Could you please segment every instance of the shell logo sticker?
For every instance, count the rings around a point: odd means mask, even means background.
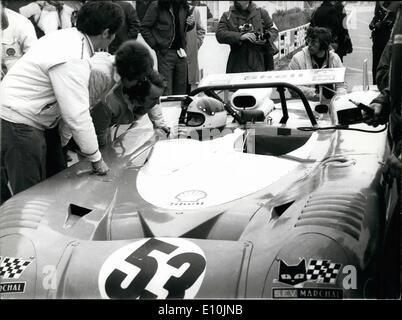
[[[207,195],[204,191],[198,190],[189,190],[180,193],[175,196],[176,202],[172,202],[171,205],[198,205],[202,205],[205,203],[201,201],[199,201],[207,197]]]
[[[102,298],[121,299],[191,299],[195,297],[199,290],[205,275],[206,265],[205,253],[197,245],[190,241],[182,239],[160,238],[150,238],[141,240],[127,245],[119,249],[109,256],[103,264],[98,275],[98,286]]]

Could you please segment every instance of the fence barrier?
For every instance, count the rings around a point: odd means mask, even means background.
[[[279,32],[278,38],[276,42],[276,46],[277,46],[279,50],[278,54],[273,58],[280,59],[295,51],[299,49],[305,45],[305,37],[306,31],[310,23],[290,29]]]

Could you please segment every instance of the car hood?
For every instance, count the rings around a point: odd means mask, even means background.
[[[161,141],[155,145],[147,162],[139,171],[137,179],[138,192],[144,200],[153,205],[160,208],[175,210],[188,210],[208,208],[240,199],[259,191],[277,181],[291,172],[299,165],[297,162],[270,156],[243,153],[236,150],[235,145],[236,134],[232,134],[222,138],[210,141],[182,140],[184,139]]]

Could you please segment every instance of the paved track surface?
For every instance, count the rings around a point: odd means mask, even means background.
[[[369,84],[373,84],[372,77],[372,42],[370,38],[371,33],[368,27],[374,13],[374,1],[372,7],[355,7],[347,6],[347,10],[350,11],[348,27],[353,46],[353,52],[350,54],[344,57],[344,64],[347,68],[346,75],[346,83],[347,81],[349,91],[354,87],[352,86],[362,85],[363,73],[363,63],[364,59],[368,58]]]

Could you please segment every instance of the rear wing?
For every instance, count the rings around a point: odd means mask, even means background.
[[[199,87],[203,87],[227,85],[241,85],[245,84],[249,85],[256,84],[268,84],[281,82],[282,83],[288,83],[296,86],[305,85],[317,85],[343,83],[345,80],[345,76],[346,68],[328,68],[324,69],[291,70],[259,72],[223,74],[216,74],[210,75],[201,80]]]

